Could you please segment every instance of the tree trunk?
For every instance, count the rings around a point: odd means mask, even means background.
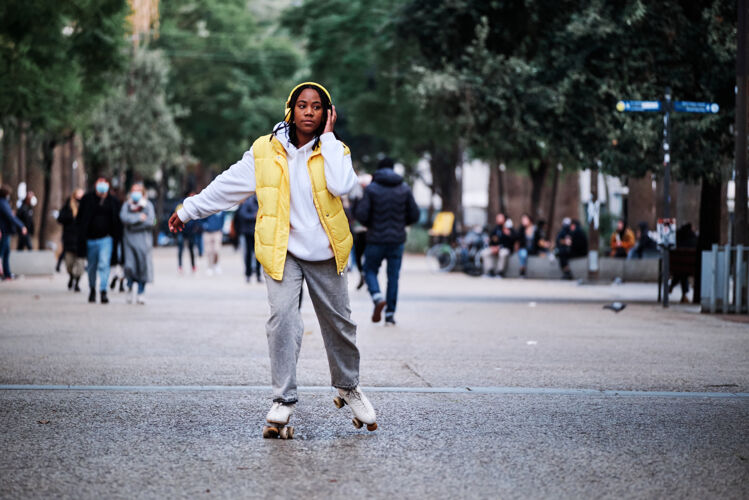
[[[433,183],[437,193],[442,200],[442,211],[449,211],[454,213],[456,222],[460,224],[462,222],[460,218],[461,214],[459,184],[456,174],[456,168],[458,161],[458,147],[456,145],[448,149],[438,147],[434,147],[431,152],[431,165]]]
[[[18,183],[23,182],[27,183],[27,189],[28,191],[26,156],[26,136],[25,125],[23,121],[19,119],[18,142]]]
[[[500,202],[501,194],[499,191],[500,182],[499,181],[499,162],[493,159],[489,164],[489,176],[487,214],[487,224],[490,228],[494,222],[496,214],[500,211]]]
[[[599,219],[595,216],[589,219],[589,245],[588,268],[588,279],[593,280],[597,280],[599,273],[598,257],[599,245]],[[593,206],[597,206],[598,196],[598,178],[599,172],[597,167],[590,170],[590,187],[591,191],[590,202]]]
[[[699,232],[696,263],[697,268],[695,272],[693,302],[697,304],[701,303],[701,255],[703,250],[709,250],[714,243],[719,243],[720,238],[721,185],[719,181],[715,181],[703,176],[701,187],[699,225]]]
[[[734,244],[749,245],[749,220],[747,210],[747,115],[749,111],[749,63],[747,57],[749,30],[749,15],[748,0],[738,0],[737,63],[736,69],[737,77],[736,82],[737,88],[735,118],[735,166],[736,170],[735,177],[735,223],[734,228],[735,240]]]
[[[14,175],[13,172],[14,170],[12,154],[13,143],[11,126],[8,120],[4,120],[2,124],[3,129],[2,148],[3,152],[2,161],[2,171],[0,174],[0,181],[4,184],[12,184]]]
[[[158,238],[161,222],[161,218],[164,213],[164,209],[166,194],[168,183],[168,170],[163,163],[160,167],[161,175],[159,181],[156,208],[156,219],[157,223],[153,229],[153,242],[155,247],[158,243]]]
[[[539,208],[544,184],[549,167],[549,162],[546,160],[541,160],[537,167],[530,166],[529,171],[530,177],[532,184],[530,214],[534,220],[538,220],[540,213]]]
[[[38,249],[46,249],[45,242],[45,238],[47,226],[47,215],[49,211],[51,184],[51,179],[52,165],[54,161],[54,149],[56,145],[56,140],[52,139],[45,139],[42,144],[43,162],[42,161],[43,183],[43,193],[41,193],[41,211],[42,215],[38,230]]]
[[[553,180],[551,196],[549,209],[548,213],[548,217],[546,233],[548,241],[552,241],[554,219],[555,215],[556,199],[558,190],[559,178],[562,167],[561,163],[556,166],[553,175]]]
[[[506,215],[507,213],[506,201],[505,190],[505,172],[506,168],[504,164],[500,162],[498,176],[499,205],[499,212],[500,212]]]

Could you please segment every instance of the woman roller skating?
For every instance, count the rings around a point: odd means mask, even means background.
[[[335,406],[349,405],[354,415],[353,424],[358,428],[365,424],[370,432],[377,428],[375,411],[359,387],[359,352],[356,346],[356,325],[352,322],[348,294],[346,267],[352,243],[348,221],[339,197],[350,191],[358,181],[353,169],[349,150],[333,133],[337,115],[328,91],[317,83],[305,82],[292,89],[287,101],[285,120],[277,124],[272,133],[258,138],[240,160],[213,180],[200,194],[186,199],[183,206],[169,218],[170,231],[181,231],[186,222],[231,208],[256,192],[259,206],[255,232],[255,251],[266,275],[270,315],[266,325],[270,358],[273,400],[263,432],[264,437],[293,438],[293,427],[287,425],[297,402],[296,366],[302,340],[303,325],[298,303],[305,280],[320,325],[329,364],[332,385],[338,389],[340,397],[335,398]]]

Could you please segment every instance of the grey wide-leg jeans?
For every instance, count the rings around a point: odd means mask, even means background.
[[[338,275],[334,259],[318,262],[304,261],[287,253],[282,280],[276,281],[265,273],[270,309],[270,317],[266,325],[270,359],[273,394],[274,401],[293,402],[297,400],[296,367],[301,346],[304,328],[299,306],[303,281],[306,280],[311,300],[319,322],[329,364],[332,386],[350,390],[358,385],[360,356],[356,343],[356,324],[352,321],[347,282],[347,274]]]

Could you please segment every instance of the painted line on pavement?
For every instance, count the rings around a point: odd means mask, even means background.
[[[739,392],[689,392],[667,391],[608,390],[560,388],[480,386],[476,387],[363,387],[368,392],[383,393],[452,394],[534,395],[606,396],[660,398],[730,398],[749,399],[749,393]],[[0,391],[74,391],[149,392],[220,391],[249,391],[272,392],[271,386],[227,385],[124,385],[120,386],[110,385],[45,385],[23,384],[0,384]],[[304,386],[298,388],[298,392],[324,392],[333,390],[328,386]]]

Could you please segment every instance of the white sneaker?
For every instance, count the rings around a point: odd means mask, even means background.
[[[295,409],[295,404],[285,404],[278,402],[274,402],[266,417],[266,421],[269,423],[284,425],[288,424],[289,420]]]
[[[141,293],[136,295],[136,303],[141,305],[145,305],[145,299],[144,297],[145,293]]]
[[[137,291],[135,287],[135,285],[129,292],[128,296],[126,300],[128,304],[131,304],[136,302],[136,297]]]
[[[377,428],[375,411],[371,403],[358,386],[352,390],[338,389],[340,398],[335,398],[334,402],[340,409],[344,403],[350,407],[354,415],[353,423],[358,429],[362,424],[366,424],[368,430],[373,431]]]
[[[220,275],[222,274],[222,270],[220,266],[217,264],[218,265],[214,266],[214,271],[216,275]]]

